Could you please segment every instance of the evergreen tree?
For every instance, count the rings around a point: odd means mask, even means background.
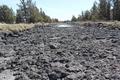
[[[0,6],[0,22],[10,23],[14,23],[15,19],[14,13],[12,9],[10,9],[7,5],[4,5]]]
[[[111,0],[107,0],[107,20],[110,20],[111,14]]]
[[[115,20],[119,20],[120,22],[120,0],[113,0],[113,19]]]
[[[77,21],[77,18],[74,16],[73,15],[71,21],[73,22]]]
[[[40,10],[40,18],[41,20],[39,21],[44,22],[51,22],[51,18],[47,15],[45,13],[42,9],[41,7]]]
[[[20,9],[19,11],[21,14],[22,12],[21,16],[22,21],[27,22],[27,1],[29,0],[20,0],[21,3],[18,5]],[[20,12],[20,11],[21,11],[21,12]]]
[[[79,14],[77,20],[80,21],[82,20],[82,16],[80,15]]]
[[[94,21],[99,19],[99,10],[97,9],[99,9],[97,5],[97,2],[94,2],[93,6],[91,10],[91,20],[93,20]]]
[[[106,20],[107,18],[107,1],[105,0],[99,0],[100,4],[99,2],[99,11],[100,19],[102,20]]]
[[[21,22],[35,23],[36,22],[50,22],[51,21],[50,17],[46,15],[44,11],[43,12],[41,8],[39,12],[39,10],[36,6],[36,4],[31,1],[33,0],[21,0],[21,3],[17,6],[19,6],[19,9],[17,11],[17,15],[16,22],[20,23]]]
[[[85,10],[84,19],[86,20],[90,20],[91,18],[91,13],[87,10],[86,12]]]

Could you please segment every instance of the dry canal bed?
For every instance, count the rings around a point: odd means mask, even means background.
[[[26,30],[21,32],[0,32],[0,80],[120,80],[120,30],[118,29],[114,29],[95,27],[78,27],[74,26],[70,27],[66,27],[62,25],[62,27],[34,27],[31,29]]]

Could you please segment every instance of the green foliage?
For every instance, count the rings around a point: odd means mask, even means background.
[[[82,16],[80,15],[79,14],[77,20],[80,21],[82,20]]]
[[[93,6],[91,10],[91,20],[95,21],[99,19],[99,10],[97,9],[99,9],[97,5],[97,2],[94,2]]]
[[[7,5],[4,5],[0,6],[0,22],[10,23],[14,23],[15,19],[14,13],[12,9],[10,9]]]
[[[45,14],[45,13],[42,9],[41,7],[40,12],[40,21],[43,22],[51,22],[51,18]]]
[[[120,0],[112,0],[113,6],[113,19],[115,20],[119,20],[120,22]]]
[[[77,20],[74,21],[79,21],[83,20],[81,21],[90,20],[94,21],[99,20],[110,20],[111,18],[111,0],[99,0],[99,3],[95,2],[94,1],[93,7],[89,10],[85,10],[87,11],[82,12],[82,14],[78,16]],[[119,9],[118,11],[120,12]],[[115,0],[113,0],[113,1],[114,1]],[[120,3],[120,2],[119,1],[119,3]],[[115,15],[116,15],[116,14],[115,13]]]
[[[112,3],[111,5],[111,0],[107,0],[107,14],[106,12],[107,16],[107,20],[110,20],[111,18],[111,9]]]
[[[55,18],[56,19],[52,19],[51,22],[59,22],[59,20]]]
[[[99,0],[100,4],[99,5],[99,15],[101,20],[106,20],[107,14],[107,5],[105,4],[107,4],[106,0]]]
[[[40,16],[39,11],[39,9],[37,7],[33,6],[32,8],[31,6],[29,13],[30,11],[30,20],[27,21],[32,22],[34,22],[32,23],[39,22],[40,17],[38,16]]]
[[[86,20],[90,20],[91,16],[91,13],[87,10],[86,12],[85,10],[84,19]]]
[[[25,22],[29,23],[42,22],[51,22],[51,18],[45,14],[45,12],[41,9],[39,10],[36,6],[36,4],[31,1],[33,0],[19,0],[22,2],[18,5],[19,7],[18,11],[17,9],[17,13],[16,22],[18,23]]]
[[[74,16],[73,15],[71,21],[73,22],[77,21],[77,18]]]

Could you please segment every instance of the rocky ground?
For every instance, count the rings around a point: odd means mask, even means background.
[[[97,27],[93,26],[89,27],[80,27],[74,26],[72,27],[68,27],[64,28],[60,27],[44,27],[44,29],[41,27],[36,27],[20,32],[0,32],[0,80],[120,80],[120,30],[116,28],[116,29],[107,28],[101,27]]]

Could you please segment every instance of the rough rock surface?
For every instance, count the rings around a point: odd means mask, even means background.
[[[78,27],[74,26],[72,27],[68,27],[64,28],[58,27],[46,27],[45,26],[44,31],[42,27],[36,27],[20,32],[0,32],[0,80],[7,80],[8,76],[10,80],[120,80],[120,30],[118,29],[113,29],[101,27]]]

